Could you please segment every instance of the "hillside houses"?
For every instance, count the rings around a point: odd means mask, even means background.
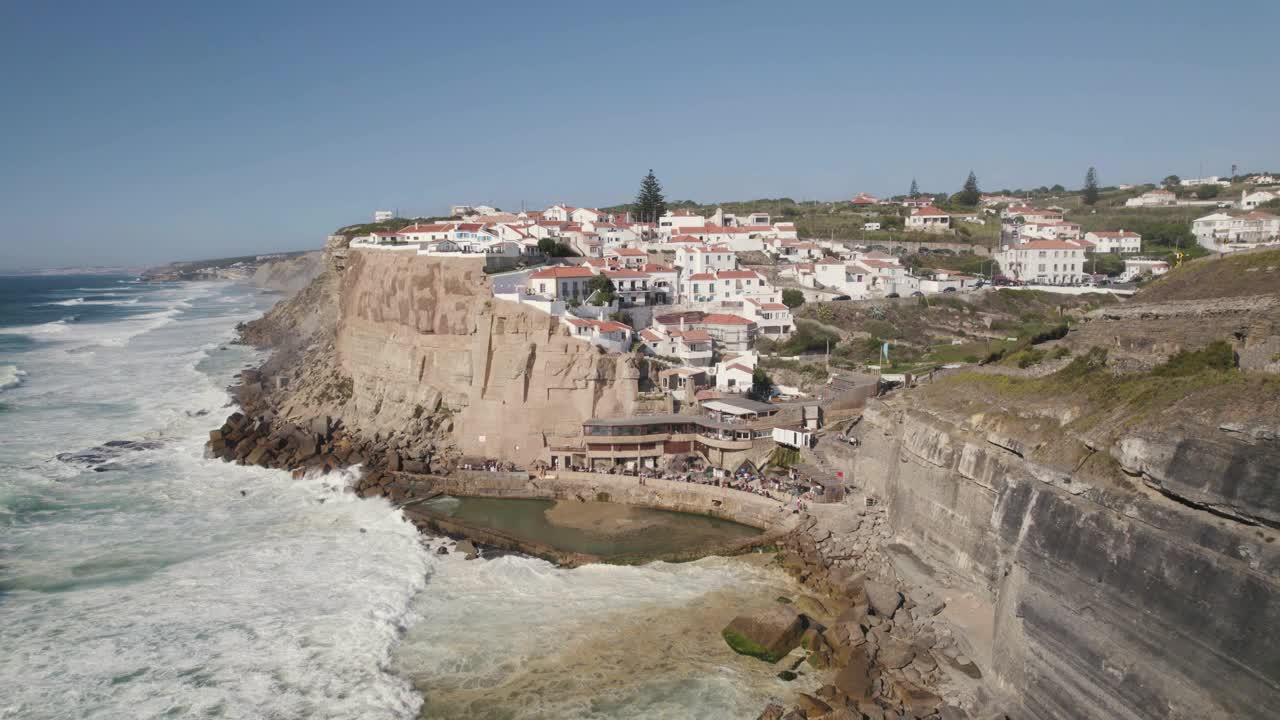
[[[1225,251],[1280,241],[1280,217],[1265,211],[1254,210],[1250,212],[1233,214],[1225,212],[1218,212],[1196,219],[1192,224],[1192,232],[1200,245],[1214,251]]]
[[[936,233],[947,232],[951,227],[951,217],[945,212],[931,206],[914,208],[904,222],[907,230]]]
[[[1094,252],[1126,254],[1141,252],[1142,237],[1139,233],[1122,230],[1116,231],[1094,231],[1086,233],[1083,239],[1092,245],[1090,249]]]

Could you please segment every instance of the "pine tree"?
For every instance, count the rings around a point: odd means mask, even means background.
[[[976,206],[979,202],[981,197],[977,179],[974,173],[970,171],[961,191],[956,197],[956,201],[961,204],[971,206]]]
[[[635,219],[640,222],[657,222],[658,218],[666,214],[667,209],[661,186],[652,169],[650,169],[647,175],[643,178],[640,189],[634,204]]]
[[[910,197],[914,198],[920,195],[918,184],[915,178],[912,178],[909,194]]]
[[[1099,198],[1099,192],[1096,169],[1091,166],[1087,172],[1084,184],[1083,195],[1083,202],[1087,205],[1095,205]]]

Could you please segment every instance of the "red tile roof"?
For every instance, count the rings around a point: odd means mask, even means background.
[[[536,271],[530,275],[530,279],[542,279],[589,278],[595,274],[590,268],[578,266],[556,266]]]
[[[757,272],[750,270],[722,270],[716,273],[716,279],[763,279]]]
[[[702,319],[702,323],[710,325],[748,325],[755,324],[751,321],[738,315],[723,313],[711,313],[706,315]]]
[[[938,216],[947,217],[948,214],[936,208],[930,206],[912,210],[912,216]]]

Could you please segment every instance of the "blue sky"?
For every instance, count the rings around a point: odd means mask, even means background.
[[[1166,2],[957,3],[763,2],[526,3],[49,2],[0,5],[0,218],[0,270],[59,265],[142,263],[319,246],[327,232],[384,208],[431,215],[463,201],[515,208],[559,201],[602,206],[631,199],[641,176],[652,166],[672,198],[714,201],[768,197],[838,200],[858,191],[904,193],[914,175],[925,190],[956,190],[972,167],[984,189],[1078,183],[1093,164],[1104,184],[1149,181],[1170,174],[1226,174],[1234,161],[1243,169],[1280,169],[1280,99],[1275,36],[1280,2],[1248,0],[1229,4]]]

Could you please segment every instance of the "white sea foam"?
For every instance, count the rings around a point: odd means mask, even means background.
[[[82,297],[78,297],[65,300],[49,302],[45,305],[70,306],[79,305],[85,303],[86,298]]]
[[[409,601],[425,585],[430,560],[415,529],[385,501],[359,501],[344,489],[345,475],[293,480],[285,473],[203,459],[203,439],[226,411],[225,384],[254,351],[224,344],[250,306],[202,303],[203,292],[156,290],[145,293],[142,301],[166,307],[154,313],[74,329],[96,339],[133,337],[127,344],[98,346],[91,364],[47,346],[31,350],[22,365],[41,375],[40,396],[19,397],[6,412],[6,443],[0,445],[0,515],[21,516],[0,539],[0,588],[0,699],[0,718],[211,716],[234,718],[414,717],[422,700],[407,682],[389,672],[390,652],[410,618]],[[164,437],[161,448],[121,454],[113,472],[95,473],[51,459],[55,452],[83,449],[111,439]],[[194,305],[188,314],[175,307],[182,299]]]
[[[0,364],[0,390],[8,389],[20,385],[27,373],[14,364]]]

